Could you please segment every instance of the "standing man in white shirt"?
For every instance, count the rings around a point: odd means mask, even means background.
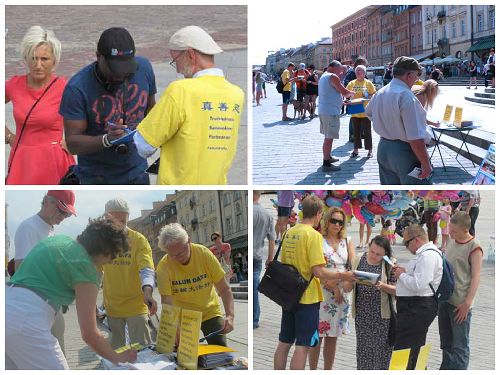
[[[36,214],[24,220],[19,226],[16,231],[14,239],[15,249],[15,270],[17,271],[25,258],[37,243],[43,239],[54,236],[54,225],[58,225],[64,220],[72,215],[76,215],[76,211],[74,207],[75,199],[74,192],[69,190],[49,190],[43,199],[40,211]],[[56,314],[54,323],[51,332],[58,341],[63,353],[65,352],[64,337],[65,324],[61,309],[59,309]]]
[[[432,169],[429,156],[427,152],[426,145],[431,139],[426,127],[426,112],[410,89],[421,75],[421,68],[416,60],[409,57],[401,56],[394,61],[393,70],[393,78],[389,84],[385,86],[372,97],[365,110],[366,114],[372,121],[374,130],[381,138],[378,145],[377,156],[379,167],[380,182],[384,185],[427,185],[432,183],[431,178]],[[418,178],[412,177],[408,175],[415,167],[422,168]]]
[[[442,277],[443,269],[442,253],[429,239],[424,229],[419,224],[412,224],[404,230],[403,240],[404,244],[415,257],[404,267],[396,265],[394,272],[397,279],[396,287],[397,305],[397,322],[395,350],[412,348],[407,369],[414,369],[416,364],[421,345],[425,345],[428,329],[438,313],[438,303],[433,291],[438,289]]]

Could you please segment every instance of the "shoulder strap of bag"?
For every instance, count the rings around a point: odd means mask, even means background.
[[[396,316],[396,312],[395,314],[393,303],[392,300],[392,296],[390,293],[386,293],[388,294],[390,311],[391,315],[394,317]],[[389,265],[385,262],[384,261],[384,266],[386,273],[387,282],[389,282],[390,272]]]
[[[430,248],[425,250],[421,253],[428,251],[433,251],[437,253],[439,253],[438,254],[444,262],[444,255],[436,250],[437,249]],[[434,295],[434,298],[436,295],[436,291],[430,282],[429,284],[428,284]],[[444,271],[444,266],[443,268],[443,273]]]
[[[273,259],[273,261],[277,261],[279,254],[281,250],[282,244],[288,230],[286,230],[283,234],[277,251]],[[309,284],[310,283],[314,277],[314,276],[313,272],[309,280]]]
[[[32,106],[28,112],[24,121],[19,135],[18,140],[13,151],[13,156],[12,154],[11,162],[9,163],[7,175],[10,173],[11,166],[22,137],[28,120],[30,116],[34,109],[40,101],[48,91],[58,79],[58,77],[56,77],[46,88],[40,96],[35,102]]]

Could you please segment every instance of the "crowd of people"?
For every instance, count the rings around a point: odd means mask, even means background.
[[[430,126],[440,128],[440,121],[431,121],[427,117],[439,92],[439,82],[444,78],[441,70],[435,65],[424,68],[414,58],[401,56],[388,66],[383,78],[384,86],[377,91],[376,87],[367,77],[368,60],[360,55],[351,66],[346,66],[335,60],[321,71],[301,63],[299,67],[290,62],[278,78],[278,82],[282,84],[282,121],[289,121],[297,119],[305,120],[308,112],[310,120],[316,116],[316,97],[318,101],[317,110],[320,121],[320,133],[324,135],[324,141],[322,146],[323,160],[321,170],[326,173],[338,172],[341,168],[334,163],[340,160],[332,154],[333,141],[340,138],[340,120],[344,113],[350,114],[349,131],[349,141],[354,144],[350,157],[354,159],[359,158],[362,146],[366,151],[366,159],[373,156],[372,128],[380,136],[377,158],[381,185],[425,185],[432,184],[433,170],[427,148],[436,144]],[[494,49],[488,58],[489,79],[494,86]],[[288,108],[292,104],[295,114],[293,118],[288,116]],[[477,74],[475,65],[470,74]],[[259,76],[264,73],[256,72]]]
[[[5,141],[10,147],[6,183],[18,185],[95,184],[130,184],[149,185],[150,174],[157,174],[157,184],[226,184],[228,171],[235,155],[239,128],[244,101],[243,91],[225,79],[224,72],[215,65],[215,55],[224,52],[206,31],[196,26],[188,26],[174,32],[167,45],[171,59],[170,65],[187,79],[171,82],[157,103],[155,97],[157,92],[155,73],[149,60],[136,54],[135,41],[125,28],[113,27],[103,31],[97,44],[96,60],[79,71],[68,80],[55,73],[64,46],[52,31],[33,25],[24,37],[21,45],[23,62],[28,74],[11,77],[6,83],[6,103],[12,102],[16,128],[13,132],[5,126]],[[147,159],[158,151],[160,158],[148,167]]]
[[[256,287],[262,270],[262,262],[266,258],[266,265],[273,260],[276,244],[281,247],[281,262],[295,266],[307,281],[314,275],[296,310],[282,312],[279,341],[274,358],[274,369],[285,369],[289,350],[295,345],[289,369],[304,369],[308,362],[310,369],[317,369],[322,345],[324,369],[333,369],[338,338],[349,334],[355,326],[357,369],[372,370],[387,370],[389,366],[393,350],[411,349],[407,369],[415,369],[421,346],[425,345],[428,330],[437,315],[442,354],[441,369],[467,369],[469,358],[469,337],[472,306],[479,285],[483,250],[472,232],[479,208],[479,193],[475,191],[462,191],[456,203],[444,198],[438,205],[430,199],[424,199],[425,205],[422,218],[425,227],[418,222],[408,225],[402,233],[403,243],[413,257],[407,264],[398,264],[394,251],[394,232],[386,231],[388,219],[383,221],[381,234],[366,239],[367,247],[358,246],[364,252],[356,253],[354,242],[347,234],[349,219],[341,207],[325,207],[325,201],[316,195],[307,195],[300,201],[302,221],[288,229],[286,225],[279,230],[273,227],[273,216],[259,204],[260,192],[254,190],[254,248],[258,250],[254,256],[254,329],[259,328],[260,306]],[[439,301],[437,292],[443,279],[450,278],[442,256],[454,271],[454,289],[449,299]],[[377,284],[365,284],[356,274],[356,270],[379,275]],[[440,225],[443,243],[438,247],[433,225]],[[264,255],[266,238],[268,242],[267,258]],[[278,217],[283,214],[282,208],[278,206]],[[431,224],[426,220],[432,216]]]
[[[109,200],[104,207],[104,215],[92,220],[75,240],[67,235],[54,235],[54,227],[72,215],[76,215],[75,196],[72,191],[51,190],[44,196],[40,211],[20,224],[15,235],[15,267],[7,284],[5,305],[6,321],[5,339],[9,344],[5,346],[6,369],[44,370],[69,369],[65,355],[63,315],[74,301],[82,338],[89,347],[102,357],[116,364],[136,361],[137,350],[129,349],[118,353],[114,350],[133,343],[152,345],[149,317],[156,314],[159,302],[152,295],[156,285],[161,296],[161,303],[202,312],[201,329],[209,344],[226,345],[226,334],[234,329],[234,304],[231,289],[225,276],[227,272],[210,249],[198,244],[192,243],[185,229],[178,223],[164,225],[158,237],[159,248],[166,253],[155,269],[150,244],[144,235],[128,227],[129,209],[127,202],[120,198]],[[109,340],[104,337],[96,324],[96,307],[99,289],[102,285],[103,299],[110,335]],[[224,314],[220,305],[219,296],[224,306]]]

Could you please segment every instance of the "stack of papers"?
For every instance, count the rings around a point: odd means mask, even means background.
[[[171,353],[160,354],[148,348],[147,348],[137,352],[137,360],[133,363],[120,363],[116,365],[107,359],[101,358],[105,369],[112,370],[174,370],[177,368],[175,354]]]
[[[230,353],[235,351],[230,348],[222,346],[214,345],[199,345],[198,354],[198,364],[199,368],[208,369],[226,365],[233,363],[234,359],[233,355]]]

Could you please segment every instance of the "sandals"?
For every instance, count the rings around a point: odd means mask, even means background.
[[[350,156],[350,158],[354,158],[358,157],[358,153],[352,152]]]
[[[367,155],[367,158],[372,158],[373,157],[373,153],[371,152],[370,151]]]

